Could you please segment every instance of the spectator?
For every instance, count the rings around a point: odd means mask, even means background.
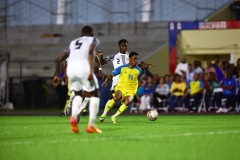
[[[162,75],[159,79],[159,83],[156,87],[155,91],[153,93],[153,108],[163,107],[158,105],[160,104],[159,103],[161,104],[159,105],[162,105],[162,102],[165,98],[165,101],[168,97],[169,93],[169,86],[165,83],[164,78]]]
[[[220,83],[220,88],[224,89],[222,90],[224,91],[218,94],[214,94],[214,101],[218,104],[216,105],[221,107],[215,112],[220,113],[227,113],[227,112],[232,109],[229,107],[235,108],[236,98],[236,81],[233,77],[232,79],[232,75],[231,71],[228,70],[225,74],[225,79],[224,77]],[[221,105],[221,100],[222,98],[226,98],[226,103],[225,105]]]
[[[186,62],[186,58],[184,57],[182,57],[181,60],[177,65],[176,70],[175,68],[175,73],[176,73],[180,75],[183,73],[181,72],[185,72],[186,73],[188,69],[188,64]]]
[[[194,66],[194,72],[198,74],[203,73],[203,69],[201,67],[201,62],[197,60],[194,60],[193,64]]]
[[[174,74],[168,75],[167,73],[164,78],[165,79],[165,83],[169,86],[170,89],[172,84],[172,83],[174,80]]]
[[[153,83],[155,86],[156,87],[158,85],[159,81],[159,75],[158,74],[154,74],[153,77]]]
[[[226,71],[230,69],[230,64],[228,60],[224,61],[223,62],[223,70]]]
[[[193,78],[194,72],[192,64],[188,64],[188,70],[186,74],[187,84],[191,83],[189,82],[193,80]]]
[[[149,76],[147,81],[145,85],[144,86],[144,94],[141,96],[139,109],[141,113],[151,108],[150,103],[152,94],[154,90],[154,86],[152,77],[150,76]]]
[[[187,107],[189,112],[190,112],[199,110],[198,109],[198,107],[197,107],[203,95],[204,84],[199,78],[199,74],[195,73],[194,76],[194,80],[190,82],[189,87],[189,92],[186,97],[185,97],[183,101],[185,105],[186,109]],[[190,106],[190,99],[194,99],[194,101]]]
[[[223,65],[221,61],[219,61],[218,64],[219,65],[215,68],[218,81],[219,82],[224,78],[224,74]]]
[[[214,67],[213,67],[211,62],[209,61],[206,62],[205,75],[205,80],[208,81],[210,76],[210,73],[212,73],[216,74],[216,71]]]
[[[174,108],[178,106],[179,99],[180,101],[184,96],[187,90],[187,86],[186,83],[181,81],[181,76],[178,74],[176,74],[174,79],[176,80],[172,83],[170,90],[171,95],[170,96],[168,100],[169,104],[169,106],[168,111],[171,112],[175,109]]]
[[[213,64],[211,65],[216,69],[218,66],[219,61],[220,63],[220,57],[221,56],[217,55],[215,56],[215,60]]]
[[[187,81],[186,74],[185,72],[182,72],[181,77],[181,81],[185,82],[187,85]]]
[[[219,85],[216,79],[216,74],[212,72],[210,72],[208,81],[206,82],[209,84],[210,88],[210,90],[208,94],[207,95],[209,99],[206,99],[205,103],[206,101],[206,109],[209,110],[210,105],[209,101],[210,97],[213,97],[214,90],[217,88],[218,88]]]
[[[237,63],[234,69],[234,74],[237,79],[239,76],[238,72],[240,69],[240,58],[238,58],[237,61]]]

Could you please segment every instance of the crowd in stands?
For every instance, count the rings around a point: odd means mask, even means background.
[[[153,75],[148,72],[144,72],[141,78],[140,84],[137,92],[138,100],[138,104],[132,104],[137,105],[139,112],[142,113],[147,111],[151,109],[163,110],[165,112],[174,112],[178,111],[191,112],[213,112],[220,113],[235,112],[239,112],[240,96],[240,57],[237,61],[236,65],[228,63],[230,61],[221,61],[220,56],[216,56],[214,63],[211,63],[211,60],[206,62],[205,68],[203,68],[201,62],[197,60],[193,61],[193,65],[186,62],[185,58],[182,59],[177,66],[174,74],[170,75],[159,76],[158,74]]]

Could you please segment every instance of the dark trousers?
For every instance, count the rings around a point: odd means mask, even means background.
[[[232,94],[225,95],[221,92],[222,93],[215,93],[213,97],[213,102],[215,102],[218,107],[224,107],[229,108],[230,106],[234,108],[235,108],[236,104],[236,95]],[[221,101],[222,99],[226,99],[226,101],[225,106],[222,106],[222,101]]]
[[[192,96],[188,93],[186,97],[184,98],[183,103],[184,103],[186,108],[188,108],[189,111],[192,111],[194,106],[195,107],[197,107],[194,109],[195,111],[198,110],[198,105],[200,101],[202,98],[203,94],[201,93],[197,93],[193,95]],[[190,106],[190,99],[193,99],[194,100],[191,104]]]
[[[163,106],[163,103],[158,101],[158,98],[162,99],[160,100],[167,99],[167,96],[158,94],[159,93],[155,92],[153,94],[153,100],[152,105],[153,103],[154,108],[161,107]]]
[[[182,96],[179,96],[171,95],[168,99],[169,106],[168,111],[170,112],[174,110],[174,108],[178,106],[178,102],[179,102]]]

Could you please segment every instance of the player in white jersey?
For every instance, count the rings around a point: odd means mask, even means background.
[[[89,112],[90,113],[89,118],[89,122],[85,130],[89,133],[102,133],[102,131],[96,127],[95,122],[96,118],[99,108],[99,104],[100,100],[98,94],[98,84],[97,79],[93,72],[94,54],[96,48],[99,44],[99,41],[93,37],[93,31],[90,26],[86,26],[82,28],[82,32],[81,37],[71,41],[69,48],[69,53],[67,71],[67,75],[71,85],[71,89],[75,94],[72,104],[72,115],[70,118],[70,122],[72,130],[75,134],[79,132],[77,121],[77,117],[79,112],[79,106],[81,105],[83,98],[83,89],[85,92],[85,96],[90,97]],[[55,75],[53,80],[53,84],[58,83],[60,79],[58,75],[59,75],[59,66],[60,62],[58,60],[56,63],[56,70]]]
[[[103,65],[107,63],[108,62],[112,61],[112,62],[114,69],[118,68],[118,67],[129,63],[129,52],[128,54],[127,49],[128,41],[124,39],[122,39],[118,42],[119,48],[119,52],[117,53],[118,54],[110,55],[104,59],[103,60],[103,55],[101,51],[98,51],[101,64]],[[113,91],[115,86],[116,86],[119,80],[119,75],[116,75],[118,76],[113,77],[112,82],[111,91]]]

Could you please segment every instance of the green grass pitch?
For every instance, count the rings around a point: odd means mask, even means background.
[[[47,116],[0,116],[0,159],[3,160],[131,160],[178,160],[193,160],[197,159],[202,160],[240,160],[240,115],[234,115],[160,115],[156,121],[152,122],[147,120],[146,116],[129,116],[123,115],[118,118],[118,124],[112,124],[110,120],[110,116],[106,118],[104,123],[97,122],[97,126],[103,130],[103,134],[86,134],[85,127],[88,121],[88,116],[81,117],[81,122],[79,126],[80,130],[79,134],[72,133],[70,129],[69,117]]]

